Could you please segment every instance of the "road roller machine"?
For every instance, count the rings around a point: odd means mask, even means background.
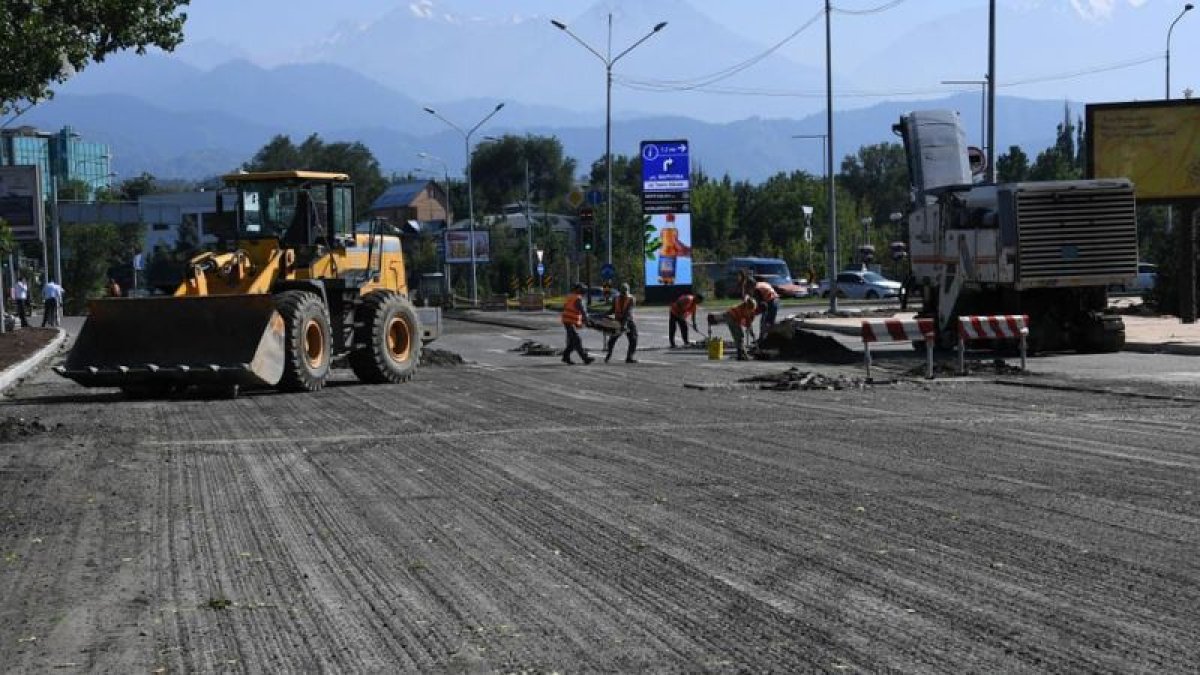
[[[400,237],[384,220],[354,226],[354,187],[345,174],[304,171],[276,171],[225,175],[226,189],[217,194],[215,225],[216,246],[190,259],[182,281],[169,295],[91,300],[88,316],[70,353],[56,372],[87,387],[118,387],[130,396],[160,396],[194,386],[235,395],[244,388],[276,388],[283,391],[312,392],[323,388],[334,365],[347,365],[363,383],[398,383],[412,379],[423,345],[437,337],[441,324],[440,308],[415,308],[409,299]]]

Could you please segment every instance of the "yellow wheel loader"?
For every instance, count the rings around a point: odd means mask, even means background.
[[[224,177],[227,189],[217,195],[217,246],[190,259],[184,279],[171,295],[93,300],[89,303],[87,320],[65,362],[55,372],[88,387],[119,387],[130,396],[158,396],[192,385],[236,395],[241,387],[276,387],[285,391],[315,391],[323,388],[335,360],[344,360],[363,383],[396,383],[410,380],[417,366],[423,344],[437,338],[441,324],[440,308],[416,308],[409,302],[400,237],[384,233],[385,223],[375,220],[365,232],[354,229],[354,188],[345,174],[298,171],[240,173]]]

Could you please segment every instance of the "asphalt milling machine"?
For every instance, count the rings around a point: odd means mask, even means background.
[[[126,395],[155,397],[194,387],[234,396],[243,388],[277,388],[284,391],[312,392],[323,388],[334,364],[344,362],[363,383],[395,383],[409,381],[418,365],[423,345],[437,338],[441,328],[440,308],[416,307],[409,301],[401,240],[384,221],[375,220],[367,227],[354,226],[354,188],[345,174],[304,171],[276,171],[225,175],[226,189],[217,194],[217,215],[205,224],[219,243],[189,260],[183,281],[168,295],[90,300],[87,318],[64,364],[55,368],[56,373],[88,387],[119,387]]]

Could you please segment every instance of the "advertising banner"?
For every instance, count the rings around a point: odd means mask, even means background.
[[[471,263],[471,232],[467,230],[445,231],[445,263]],[[490,262],[490,232],[477,230],[474,233],[475,240],[474,245],[475,263],[485,263]]]
[[[1086,106],[1087,152],[1088,178],[1129,178],[1133,183],[1138,201],[1174,201],[1200,198],[1200,99],[1099,104]]]
[[[26,166],[0,166],[0,218],[7,222],[11,228],[16,242],[40,242],[44,237],[45,230],[44,217],[44,204],[40,168],[34,164]]]
[[[692,245],[690,202],[690,166],[689,143],[684,140],[643,141],[640,146],[643,172],[642,209],[647,224],[646,236],[645,284],[647,299],[655,301],[669,301],[692,285]]]

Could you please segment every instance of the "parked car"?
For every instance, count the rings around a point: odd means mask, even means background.
[[[858,299],[875,299],[898,298],[900,294],[902,285],[900,282],[888,279],[877,273],[869,271],[842,271],[837,274],[838,297]],[[820,292],[822,297],[828,298],[830,293],[830,283],[829,278],[821,281]]]
[[[806,297],[810,294],[808,286],[795,282],[785,261],[777,258],[745,257],[737,257],[729,260],[722,270],[721,275],[714,283],[716,297],[736,297],[742,295],[742,290],[737,287],[737,275],[739,271],[747,271],[755,282],[762,281],[769,283],[780,296],[786,298],[795,298]]]

